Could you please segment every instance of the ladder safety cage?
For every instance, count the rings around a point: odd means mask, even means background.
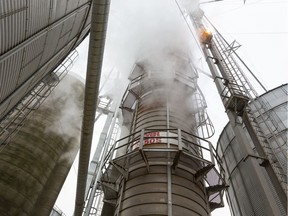
[[[204,15],[203,13],[194,13],[191,17],[193,23],[196,29],[203,29],[204,27],[203,21],[207,22],[213,27],[215,32],[209,41],[202,42],[202,49],[204,54],[207,59],[208,64],[213,64],[217,66],[217,68],[211,66],[210,68],[214,68],[218,70],[216,71],[211,70],[214,80],[220,83],[216,79],[222,79],[222,86],[218,90],[225,108],[238,116],[240,116],[253,142],[260,157],[267,159],[262,164],[273,181],[278,194],[282,200],[287,200],[287,169],[285,170],[277,158],[276,153],[268,139],[267,135],[264,134],[260,125],[259,120],[267,128],[274,138],[274,142],[276,142],[276,148],[284,150],[280,148],[285,144],[278,143],[273,130],[269,124],[269,122],[278,122],[274,119],[276,115],[267,117],[270,121],[266,121],[263,114],[268,111],[267,103],[261,101],[260,105],[255,105],[258,94],[248,80],[244,73],[235,59],[235,57],[239,58],[243,64],[243,62],[235,51],[240,46],[235,46],[235,42],[229,44],[208,19]],[[255,111],[253,114],[251,107],[253,103],[255,107]],[[256,111],[259,114],[258,119],[255,115]],[[253,73],[252,74],[255,79],[259,82]],[[218,72],[219,71],[222,77],[219,77]],[[287,164],[287,155],[285,155],[286,161]],[[213,58],[213,62],[208,60]],[[262,87],[264,86],[260,83],[259,83]]]
[[[5,147],[24,124],[25,120],[27,120],[33,112],[33,111],[38,109],[41,105],[51,93],[53,90],[66,75],[68,73],[79,56],[77,50],[73,50],[66,58],[54,71],[49,73],[41,80],[39,82],[11,111],[4,117],[0,121],[0,151],[2,151]]]

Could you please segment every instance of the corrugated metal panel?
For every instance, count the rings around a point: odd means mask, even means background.
[[[253,210],[251,207],[251,202],[247,196],[247,194],[245,182],[243,182],[242,173],[241,174],[241,169],[236,169],[231,176],[232,179],[231,180],[233,183],[234,188],[236,196],[238,197],[236,197],[240,202],[241,200],[241,206],[237,206],[239,207],[242,214],[241,216],[251,216],[255,214],[253,214]],[[238,216],[240,216],[239,214]]]
[[[28,31],[28,36],[33,34],[37,32],[42,29],[48,25],[49,15],[50,1],[44,0],[29,0],[28,3],[28,25],[27,23]]]
[[[75,40],[73,40],[71,41],[57,53],[58,54],[54,56],[49,63],[49,67],[48,65],[46,73],[48,73],[55,69],[55,65],[57,65],[61,64],[61,61],[63,58],[64,55],[65,57],[69,54],[70,48],[71,50],[73,43],[74,45]]]
[[[81,33],[81,34],[77,42],[76,46],[78,46],[84,39],[84,37],[90,29],[90,26],[87,26]]]
[[[56,50],[57,51],[61,50],[65,45],[66,47],[67,42],[69,38],[69,34],[68,34],[64,36],[58,40],[58,44]]]
[[[65,35],[70,34],[70,33],[72,30],[74,23],[75,17],[76,19],[76,14],[70,17],[68,18],[70,19],[65,20],[65,21],[62,26],[61,36],[60,37],[64,36]]]
[[[24,91],[26,94],[30,92],[31,90],[32,89],[33,89],[36,84],[40,82],[43,78],[46,70],[47,70],[48,65],[45,66],[37,71],[38,72],[32,75],[34,76],[30,77],[30,79],[26,82],[30,84],[28,84],[26,89],[24,89]]]
[[[75,40],[73,40],[64,47],[66,48],[64,48],[55,55],[38,71],[32,76],[28,82],[29,82],[31,86],[32,86],[41,81],[44,77],[47,74],[55,69],[55,65],[61,64],[60,63],[63,57],[64,56],[68,55],[68,53],[71,47]],[[30,90],[29,88],[24,91],[29,92]]]
[[[55,201],[76,154],[79,143],[76,138],[81,133],[77,127],[73,127],[71,133],[66,132],[68,138],[64,140],[63,135],[56,133],[61,130],[61,125],[57,126],[53,124],[59,120],[60,113],[58,107],[53,105],[58,101],[53,99],[43,104],[43,109],[38,111],[34,112],[32,117],[26,122],[25,126],[20,129],[21,131],[10,144],[12,145],[7,145],[1,153],[0,176],[0,195],[1,199],[0,208],[0,215],[29,216],[49,215]],[[75,79],[71,78],[67,81],[74,84],[71,88],[71,92],[59,95],[58,97],[69,97],[69,95],[75,95],[77,88],[77,108],[83,96],[83,86]],[[60,160],[64,154],[68,154],[70,160]],[[48,134],[44,129],[49,126],[53,127],[54,131],[50,130]],[[67,141],[70,136],[71,139],[68,143]],[[50,179],[56,180],[51,182]],[[79,109],[82,109],[80,104]]]
[[[267,215],[266,208],[266,203],[264,203],[268,201],[263,199],[267,199],[263,196],[259,196],[259,189],[258,187],[259,183],[255,181],[255,175],[253,170],[251,170],[251,167],[246,167],[245,170],[242,171],[245,172],[245,178],[243,178],[244,183],[247,188],[247,194],[250,200],[250,201],[249,205],[253,206],[254,214],[257,215]]]
[[[5,114],[6,116],[6,112],[5,112],[7,109],[10,102],[11,101],[8,100],[4,101],[4,102],[0,104],[0,118],[1,120],[4,116]]]
[[[31,43],[26,46],[25,49],[23,61],[22,67],[24,67],[36,57],[43,52],[43,48],[45,43],[46,35],[44,35],[36,39]]]
[[[18,86],[20,85],[28,79],[38,68],[39,63],[41,59],[41,55],[39,53],[38,56],[35,58],[25,66],[21,70],[20,77],[17,84]]]
[[[85,22],[85,27],[90,26],[91,23],[91,19],[92,11],[90,8],[88,16]]]
[[[26,11],[26,7],[25,0],[17,1],[5,0],[1,0],[0,3],[0,45],[1,43],[0,50],[0,54],[1,54],[10,49],[20,42],[25,39],[25,31]]]
[[[78,0],[68,0],[67,6],[66,13],[68,13],[76,9],[78,5]]]
[[[26,94],[31,91],[37,83],[38,83],[43,79],[45,75],[52,71],[55,67],[55,65],[58,65],[63,56],[67,55],[70,48],[74,41],[71,41],[64,49],[55,55],[40,69],[29,78],[30,79],[25,82],[29,85],[25,85],[27,88],[24,90],[25,94]]]
[[[224,153],[220,155],[223,162],[225,163],[226,177],[229,181],[230,187],[228,191],[230,202],[236,215],[267,215],[268,204],[264,193],[259,186],[260,185],[259,178],[251,168],[247,162],[241,162],[236,166],[237,163],[246,156],[241,153],[239,144],[235,138],[231,125],[227,124],[219,139],[217,150],[219,153],[223,149]],[[279,147],[277,147],[279,153],[275,155],[282,163],[284,172],[287,171],[287,132],[287,125],[283,127],[283,121],[287,121],[287,94],[284,90],[282,93],[279,86],[278,88],[266,93],[258,98],[250,104],[251,110],[258,116],[258,120],[261,124],[260,125],[266,136],[271,137],[270,141],[276,142],[277,139],[279,145],[285,149],[283,153]],[[273,198],[279,209],[283,213],[280,215],[285,215],[285,210],[283,207],[265,170],[259,166],[259,170],[262,174],[262,179],[265,179],[271,186],[266,188],[269,188],[273,195]],[[273,131],[274,135],[272,136],[270,131],[267,127],[268,122]],[[286,113],[286,117],[281,116],[282,111]],[[260,116],[261,112],[264,117],[262,120]],[[285,134],[285,139],[280,135]],[[269,143],[273,146],[277,143]],[[236,159],[236,165],[234,162]],[[263,123],[264,120],[265,126]]]
[[[51,58],[55,52],[58,42],[58,40],[56,40],[60,37],[61,29],[62,25],[58,25],[56,26],[48,32],[48,33],[45,44],[44,51],[41,62],[40,64],[42,65],[43,64],[49,60],[49,58]]]
[[[58,41],[57,47],[56,50],[57,51],[64,47],[67,43],[70,37],[70,36],[73,26],[76,15],[75,13],[75,15],[70,17],[69,19],[65,20],[65,21],[62,26],[61,35]]]
[[[29,84],[30,83],[26,83],[23,85],[14,92],[11,96],[12,97],[9,97],[10,102],[8,108],[7,106],[7,110],[2,114],[6,115],[6,113],[17,105],[20,100],[26,95],[25,92],[25,90]]]
[[[247,156],[243,154],[242,151],[242,150],[237,143],[237,141],[238,140],[234,139],[231,141],[231,145],[230,145],[232,149],[233,154],[234,153],[233,157],[234,155],[234,159],[237,165],[243,158],[243,157]]]
[[[76,18],[75,17],[73,28],[69,39],[71,39],[77,35],[81,29],[84,22],[85,21],[84,18],[85,17],[87,12],[88,12],[88,6],[84,8],[78,12]]]
[[[84,12],[88,10],[84,6],[73,14],[70,14],[62,20],[59,20],[67,14],[67,8],[68,0],[0,0],[0,53],[1,57],[0,68],[0,114],[1,118],[22,99],[22,97],[32,89],[44,76],[58,65],[63,58],[67,55],[76,39],[70,42],[79,32],[81,24],[86,17]],[[79,0],[69,0],[68,10],[75,10],[77,5],[81,6],[88,1],[85,0],[79,4]],[[40,30],[42,30],[38,37],[31,38],[27,36],[31,35],[36,36]],[[83,37],[90,27],[87,27],[81,35]],[[57,47],[60,36],[62,36],[59,42],[59,46]],[[86,5],[90,8],[90,3]],[[56,54],[57,50],[62,50]],[[49,23],[53,25],[48,27]],[[57,19],[60,22],[55,22]],[[26,32],[26,25],[28,28]],[[65,47],[68,42],[70,43]]]
[[[53,0],[51,1],[53,10],[52,11],[51,22],[53,22],[59,19],[64,16],[66,10],[67,4],[67,0]]]
[[[78,6],[80,6],[87,3],[88,2],[92,1],[90,0],[79,0],[79,2]]]
[[[55,65],[58,65],[59,64],[61,60],[64,55],[63,52],[64,54],[64,50],[62,50],[58,53],[50,60],[45,72],[45,75],[54,70],[55,69]]]
[[[16,86],[17,81],[18,79],[21,66],[22,57],[23,53],[23,50],[21,50],[16,53],[4,61],[0,62],[0,103],[10,94],[11,94]]]

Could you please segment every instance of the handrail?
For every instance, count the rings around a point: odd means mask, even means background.
[[[169,132],[175,136],[153,136],[145,137],[144,135],[143,141],[150,139],[156,138],[160,138],[169,139],[177,141],[180,139],[177,135],[177,133],[178,129],[170,129],[166,128],[166,129],[161,128],[159,129],[155,128],[151,129],[145,129],[139,130],[135,132],[116,141],[110,149],[107,154],[104,160],[105,162],[104,164],[114,159],[113,156],[115,151],[125,148],[126,148],[126,153],[130,153],[138,147],[134,148],[132,147],[140,143],[140,139],[141,139],[140,133],[144,130],[144,134],[150,133],[153,132]],[[202,152],[203,150],[209,152],[210,156],[210,160],[214,165],[216,161],[218,166],[220,170],[223,171],[224,169],[222,165],[221,164],[221,160],[219,156],[218,157],[214,147],[210,141],[203,139],[202,138],[187,132],[183,130],[179,130],[181,131],[181,137],[182,145],[183,149],[189,152],[194,153],[189,149],[182,144],[186,143],[187,146],[192,144],[195,149],[199,148]],[[199,139],[200,141],[204,141],[204,143],[208,146],[204,146],[194,141],[190,140],[185,137],[185,135],[191,136],[191,137]],[[118,146],[117,144],[126,139],[131,138],[131,137],[135,139],[131,139],[124,144]],[[150,144],[142,145],[147,148]],[[201,157],[206,160],[203,155]],[[220,172],[221,175],[224,172]],[[138,133],[139,135],[135,137]],[[176,144],[178,142],[175,142],[175,146]],[[163,143],[165,142],[161,142],[159,143]],[[174,132],[175,130],[175,133],[171,133]]]

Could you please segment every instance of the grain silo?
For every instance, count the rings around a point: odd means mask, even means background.
[[[79,148],[81,118],[84,96],[84,84],[77,79],[71,76],[67,76],[57,87],[55,92],[50,95],[38,110],[34,111],[32,117],[28,119],[11,142],[4,147],[0,153],[0,215],[7,216],[21,215],[25,216],[44,215],[49,215],[51,211]]]
[[[47,74],[51,72],[65,59],[68,54],[80,44],[89,31],[90,27],[90,16],[91,0],[68,0],[70,1],[55,0],[51,1],[43,0],[15,1],[5,0],[0,2],[0,77],[0,121],[17,105],[22,98],[28,95],[31,91]]]
[[[250,138],[250,146],[254,153],[255,154],[248,155],[244,154],[240,145],[233,131],[230,123],[228,123],[222,133],[218,141],[217,151],[224,166],[226,179],[230,187],[227,190],[227,196],[232,216],[249,215],[269,215],[270,203],[275,203],[283,216],[286,215],[286,206],[283,206],[268,175],[263,167],[267,159],[260,156],[257,152],[252,140]],[[258,97],[249,104],[252,112],[255,116],[259,126],[260,127],[269,143],[274,155],[275,162],[278,161],[283,171],[284,171],[283,176],[287,176],[287,91],[287,84],[286,84],[269,91]],[[248,163],[246,163],[247,158],[252,158],[259,163],[258,169],[260,174],[260,176],[251,170],[251,168]],[[272,196],[268,196],[258,188],[261,181],[267,181],[269,186],[264,189],[271,192]],[[249,137],[247,130],[245,134]]]

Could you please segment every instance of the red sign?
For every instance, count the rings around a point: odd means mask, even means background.
[[[144,136],[144,145],[148,144],[159,143],[161,142],[161,138],[159,138],[160,134],[159,130],[158,132],[154,132],[146,133]]]

